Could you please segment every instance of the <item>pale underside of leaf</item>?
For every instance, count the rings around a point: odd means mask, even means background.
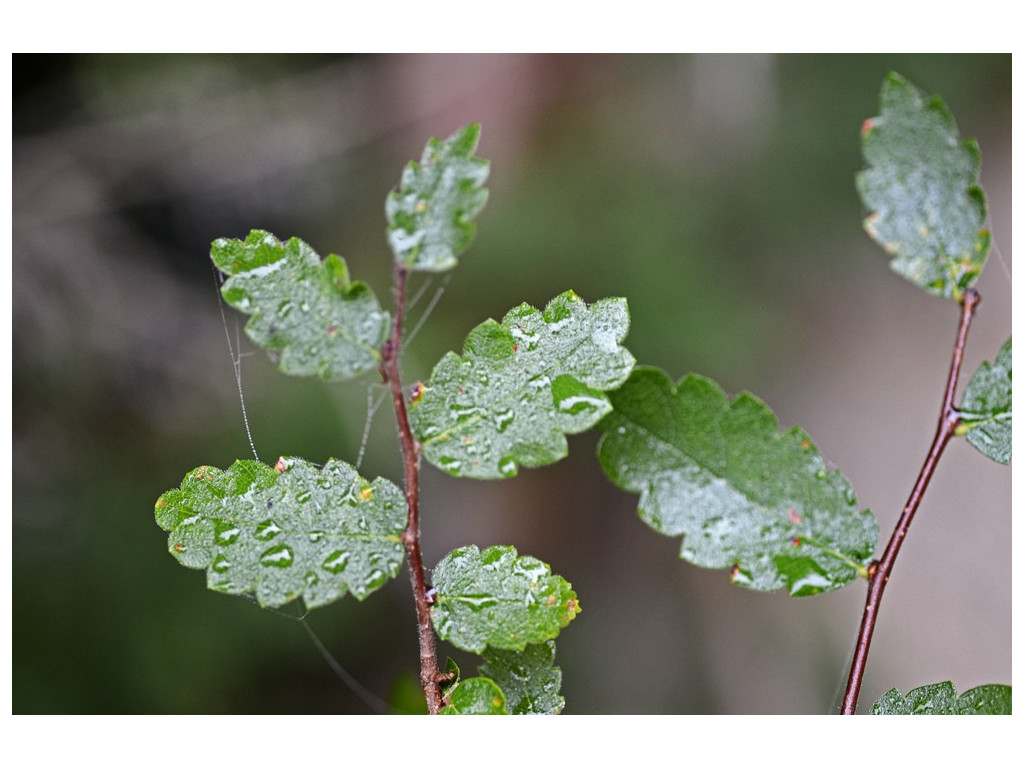
[[[1000,463],[1007,464],[1011,461],[1012,449],[1012,337],[1001,349],[993,363],[983,362],[971,380],[966,390],[961,408],[962,431],[966,432],[968,441],[983,454]]]
[[[566,580],[552,573],[546,564],[532,557],[518,557],[515,548],[507,546],[493,546],[481,552],[474,545],[454,550],[439,563],[433,573],[433,584],[436,594],[431,613],[437,635],[463,650],[478,653],[488,649],[521,650],[531,643],[541,643],[554,638],[581,611],[576,594]]]
[[[488,320],[468,334],[463,357],[449,352],[436,366],[430,379],[410,404],[410,421],[427,461],[452,475],[489,479],[515,476],[520,466],[532,467],[552,463],[568,454],[566,436],[588,429],[612,409],[605,392],[622,384],[636,361],[620,343],[629,329],[628,309],[624,299],[605,299],[589,307],[571,290],[551,300],[543,313],[525,303],[507,313],[501,324]]]
[[[388,239],[397,262],[409,270],[437,272],[449,270],[457,265],[457,257],[468,248],[476,229],[472,220],[482,209],[489,195],[483,185],[489,173],[489,162],[473,156],[479,139],[480,125],[472,124],[457,130],[447,140],[430,139],[419,162],[411,161],[404,170],[400,185],[387,198]]]
[[[638,513],[649,526],[666,536],[683,536],[680,557],[705,568],[730,568],[732,582],[764,592],[786,587],[792,595],[803,596],[836,589],[865,574],[878,538],[878,523],[870,511],[858,511],[852,488],[839,471],[829,471],[809,437],[797,427],[781,434],[774,416],[764,403],[746,392],[730,401],[714,382],[691,373],[675,385],[662,370],[639,366],[611,399],[615,410],[600,423],[599,459],[607,475],[618,486],[641,495]]]
[[[390,319],[366,283],[350,281],[345,260],[331,253],[323,262],[309,245],[295,237],[282,244],[270,233],[254,229],[244,241],[222,238],[213,243],[211,255],[216,266],[230,276],[221,289],[224,298],[233,307],[252,316],[245,327],[247,335],[261,348],[279,353],[279,367],[284,373],[336,380],[348,379],[377,368],[381,358],[380,349],[389,328]]]
[[[255,461],[236,461],[227,471],[203,465],[187,475],[179,488],[163,494],[156,504],[157,523],[169,533],[169,552],[186,567],[207,569],[209,589],[232,594],[253,594],[260,605],[277,607],[301,596],[309,608],[324,605],[350,592],[360,601],[396,575],[405,554],[400,538],[406,524],[404,496],[396,486],[385,479],[365,480],[347,463],[331,459],[321,470],[303,460],[280,458],[275,468]]]
[[[865,221],[866,232],[892,257],[891,268],[934,295],[957,300],[975,282],[987,258],[991,237],[983,225],[986,215],[984,195],[977,183],[981,155],[974,140],[960,140],[953,118],[939,97],[926,98],[916,87],[894,72],[886,79],[881,92],[881,115],[866,121],[862,130],[863,155],[869,166],[857,176],[857,188],[870,214]]]
[[[871,715],[933,715],[1012,714],[1012,690],[1010,686],[997,684],[983,685],[969,690],[958,696],[952,682],[946,682],[923,686],[910,691],[905,697],[894,687],[874,703]]]

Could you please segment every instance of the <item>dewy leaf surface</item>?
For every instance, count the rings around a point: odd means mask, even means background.
[[[827,471],[824,461],[806,433],[797,426],[781,434],[774,416],[765,404],[747,392],[730,401],[716,383],[692,373],[675,384],[658,368],[637,367],[626,383],[610,396],[615,410],[600,423],[599,461],[609,478],[621,488],[641,494],[638,514],[652,529],[667,536],[683,536],[680,557],[705,568],[730,568],[732,582],[763,592],[785,587],[795,597],[836,589],[865,574],[878,539],[878,523],[870,511],[859,512],[850,482],[838,471]]]
[[[438,635],[462,650],[479,653],[487,649],[521,650],[531,643],[541,643],[553,639],[581,610],[575,593],[565,579],[551,573],[548,565],[532,557],[519,557],[512,546],[493,546],[481,552],[474,545],[454,550],[439,563],[433,573],[433,586],[436,592],[432,613],[433,624]]]
[[[463,357],[449,352],[437,365],[428,384],[418,387],[409,409],[412,427],[428,461],[451,475],[484,478],[513,477],[521,466],[533,467],[552,463],[564,457],[568,450],[565,435],[587,430],[612,409],[605,391],[617,387],[627,378],[635,360],[620,343],[629,329],[627,302],[620,298],[602,300],[589,307],[571,290],[553,299],[542,312],[524,303],[509,312],[500,324],[490,319],[475,328],[466,339]]]
[[[505,715],[510,714],[507,708],[504,693],[494,681],[481,677],[476,677],[459,682],[451,688],[447,696],[447,703],[440,712],[445,715]]]
[[[911,690],[905,697],[894,687],[873,704],[871,715],[988,715],[1011,714],[1012,704],[1012,690],[1010,686],[995,684],[980,686],[969,690],[958,697],[951,681],[924,686]]]
[[[380,306],[371,289],[363,282],[350,280],[345,260],[332,253],[323,262],[309,245],[295,237],[282,243],[270,233],[254,229],[244,241],[222,238],[212,243],[211,256],[216,267],[231,277],[222,286],[222,295],[231,306],[252,316],[245,328],[247,334],[259,347],[280,352],[279,367],[283,372],[295,375],[317,375],[325,379],[348,379],[377,367],[380,361],[380,348],[389,329],[389,315]]]
[[[881,115],[865,122],[862,128],[862,150],[868,168],[858,174],[856,181],[862,200],[870,212],[864,223],[866,231],[892,257],[891,268],[932,294],[958,300],[975,281],[984,264],[990,245],[990,233],[982,227],[986,214],[984,194],[977,184],[981,156],[975,140],[960,140],[952,115],[939,97],[928,98],[898,74],[890,73],[881,90]]]
[[[399,187],[390,193],[386,202],[386,213],[389,224],[387,236],[396,261],[411,270],[437,272],[449,270],[457,265],[457,257],[470,245],[475,229],[472,220],[484,206],[488,195],[483,185],[489,173],[489,162],[473,156],[479,139],[480,125],[472,124],[458,130],[445,140],[430,139],[419,163],[411,161],[404,170]]]
[[[169,552],[186,567],[207,569],[209,589],[232,594],[254,594],[260,605],[277,607],[301,596],[310,609],[335,600],[350,592],[360,601],[397,574],[405,552],[399,538],[406,524],[404,495],[394,484],[380,478],[368,483],[347,463],[332,459],[321,470],[301,459],[281,458],[274,468],[256,461],[236,461],[227,471],[208,466],[199,467],[185,476],[180,488],[165,492],[156,503],[156,522],[169,533]]]
[[[1012,337],[1003,346],[993,363],[983,362],[968,385],[961,408],[962,425],[959,431],[965,431],[969,442],[982,453],[995,461],[1005,464],[1010,463],[1012,450]]]
[[[493,680],[504,693],[509,713],[517,715],[538,714],[560,714],[566,701],[560,694],[562,675],[560,668],[554,666],[555,642],[548,642],[529,645],[521,651],[507,651],[492,649],[483,652],[487,663],[479,667],[480,674]]]

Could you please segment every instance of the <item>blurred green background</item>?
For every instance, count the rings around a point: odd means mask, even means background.
[[[427,139],[476,120],[484,125],[479,155],[492,159],[491,192],[474,244],[452,276],[429,281],[411,323],[441,288],[440,302],[404,355],[405,379],[422,378],[474,325],[525,300],[539,306],[569,287],[588,299],[626,295],[633,314],[628,345],[640,362],[713,377],[732,393],[748,389],[770,403],[783,426],[803,425],[831,465],[843,469],[888,536],[931,440],[957,321],[956,306],[931,297],[889,271],[884,256],[863,234],[853,175],[861,166],[858,129],[875,112],[882,78],[892,69],[947,101],[964,135],[978,137],[996,246],[979,285],[984,300],[968,346],[968,376],[1010,336],[1010,172],[1011,60],[1010,55],[18,55],[13,56],[13,709],[15,713],[372,712],[328,666],[292,610],[268,613],[247,600],[207,592],[203,573],[178,566],[153,518],[153,502],[194,467],[251,456],[228,347],[243,323],[230,309],[223,320],[208,252],[211,240],[263,228],[345,256],[353,273],[388,298],[391,266],[384,236],[383,198]],[[635,516],[636,499],[606,482],[593,459],[596,436],[572,437],[568,460],[497,484],[454,479],[424,469],[423,538],[428,565],[456,546],[504,543],[549,562],[578,591],[584,611],[557,642],[567,713],[825,713],[839,703],[865,587],[799,600],[735,589],[723,572],[703,571],[677,560],[679,542],[654,535]],[[958,689],[1010,680],[1010,473],[959,441],[946,452],[886,593],[861,701],[863,709],[885,691],[952,679]],[[242,338],[242,385],[255,447],[265,462],[283,455],[354,460],[359,452],[375,380],[338,385],[286,377]],[[363,604],[347,598],[305,619],[341,664],[378,698],[417,671],[416,625],[405,571]],[[361,472],[401,480],[394,421],[386,405],[373,416]]]

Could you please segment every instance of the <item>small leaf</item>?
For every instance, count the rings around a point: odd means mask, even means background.
[[[295,237],[282,244],[273,234],[254,229],[244,241],[222,238],[213,242],[211,256],[217,268],[231,276],[222,286],[222,295],[230,305],[252,317],[245,327],[247,335],[263,349],[280,351],[279,368],[286,373],[296,375],[317,375],[325,379],[348,379],[377,367],[380,361],[380,348],[389,329],[389,315],[380,306],[371,289],[364,282],[350,281],[345,260],[331,253],[323,263],[310,246]]]
[[[691,373],[674,385],[666,373],[657,368],[637,367],[627,382],[610,396],[615,410],[600,423],[599,461],[609,478],[620,487],[640,494],[639,515],[652,529],[668,536],[683,536],[680,557],[705,568],[730,568],[733,582],[762,592],[786,587],[794,597],[836,589],[865,574],[878,538],[878,523],[870,511],[858,512],[854,492],[843,474],[829,470],[807,434],[797,427],[780,434],[774,415],[763,402],[747,392],[730,401],[716,383]]]
[[[483,185],[489,173],[489,162],[473,156],[480,135],[480,125],[474,124],[461,128],[444,141],[430,139],[419,163],[411,161],[404,170],[399,188],[390,193],[386,202],[386,213],[389,224],[388,239],[397,262],[410,270],[437,272],[449,270],[457,265],[457,257],[470,245],[475,229],[472,220],[484,206],[488,194]]]
[[[488,663],[479,667],[480,674],[493,680],[504,692],[509,712],[516,715],[537,714],[560,714],[566,701],[559,693],[562,680],[561,670],[553,665],[555,654],[555,642],[548,642],[528,645],[523,651],[509,651],[490,649],[483,654]]]
[[[1002,464],[1010,463],[1012,447],[1012,337],[1004,344],[993,363],[983,362],[968,385],[961,408],[961,425],[957,431],[961,434],[966,433],[968,441],[983,454]]]
[[[473,330],[466,339],[463,357],[449,352],[435,367],[431,379],[410,405],[410,421],[428,461],[451,475],[487,479],[514,476],[521,465],[531,467],[552,463],[567,455],[566,435],[585,431],[612,409],[605,391],[621,385],[636,361],[621,344],[630,323],[625,299],[605,299],[589,307],[571,290],[550,301],[543,313],[525,303],[509,312],[500,325],[490,319]]]
[[[463,650],[478,653],[486,649],[521,650],[531,643],[541,643],[554,638],[581,611],[576,594],[562,577],[551,574],[549,566],[533,557],[519,557],[512,546],[492,546],[481,553],[475,545],[454,550],[439,563],[433,574],[433,585],[436,595],[431,615],[437,635]]]
[[[871,715],[990,715],[1011,714],[1012,704],[1011,687],[1007,685],[993,684],[980,686],[969,690],[958,697],[951,681],[914,688],[905,697],[894,687],[874,703]]]
[[[226,471],[202,465],[185,476],[180,488],[164,493],[156,503],[156,520],[169,534],[169,552],[188,568],[207,568],[209,589],[232,594],[254,593],[260,605],[277,607],[301,596],[309,609],[335,600],[350,592],[360,601],[397,574],[405,553],[400,538],[406,524],[404,495],[395,485],[379,477],[369,484],[347,463],[332,459],[321,470],[301,459],[281,458],[274,468],[256,461],[237,461]]]
[[[891,73],[883,84],[881,95],[881,115],[866,121],[862,129],[862,150],[869,167],[857,175],[857,188],[870,214],[863,224],[869,235],[892,257],[891,268],[932,294],[959,301],[964,291],[974,283],[984,265],[990,246],[990,233],[982,227],[986,214],[984,194],[977,183],[981,156],[975,140],[960,140],[952,115],[939,97],[927,98],[897,73]]]
[[[447,696],[447,701],[440,714],[448,715],[505,715],[509,714],[503,692],[494,681],[481,677],[475,677],[460,682],[453,686]]]

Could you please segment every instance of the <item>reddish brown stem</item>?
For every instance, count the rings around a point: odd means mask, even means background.
[[[411,430],[401,378],[399,362],[406,287],[408,272],[402,265],[396,265],[395,280],[395,317],[390,338],[386,342],[382,351],[381,374],[390,387],[397,421],[404,466],[404,479],[409,521],[402,537],[407,557],[416,607],[420,652],[420,678],[430,714],[438,714],[443,706],[440,683],[442,677],[438,666],[435,637],[431,621],[427,584],[420,546],[419,515],[419,472],[420,450]]]
[[[855,714],[872,637],[883,593],[910,524],[928,486],[935,468],[948,442],[960,422],[960,415],[953,404],[962,363],[967,334],[974,314],[981,299],[977,291],[971,289],[965,292],[961,304],[961,317],[936,433],[916,482],[882,557],[872,563],[869,569],[869,584],[865,607],[857,640],[849,678],[841,710],[842,714]]]

